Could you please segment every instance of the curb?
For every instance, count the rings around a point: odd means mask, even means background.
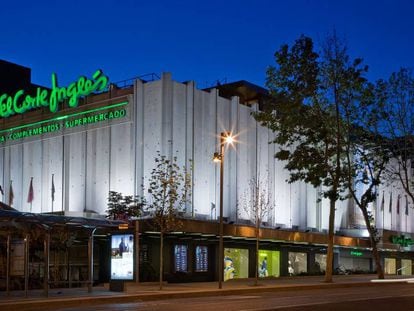
[[[167,290],[151,293],[133,293],[117,295],[106,295],[75,297],[70,297],[32,298],[22,301],[21,299],[12,301],[0,302],[0,309],[16,308],[23,310],[50,309],[79,306],[81,304],[94,305],[98,304],[119,303],[125,303],[172,299],[185,298],[192,298],[216,296],[220,296],[239,295],[252,293],[267,292],[316,289],[328,289],[356,287],[373,287],[392,285],[389,283],[357,282],[359,283],[332,283],[310,284],[299,284],[272,286],[255,286],[239,288],[225,289],[198,289],[187,291],[173,291],[167,292]],[[405,282],[400,285],[407,285]],[[393,282],[393,287],[397,284]]]

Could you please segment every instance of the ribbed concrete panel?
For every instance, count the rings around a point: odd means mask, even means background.
[[[289,178],[289,172],[283,167],[287,164],[283,161],[275,160],[275,197],[275,223],[279,225],[283,225],[287,227],[291,227],[291,185],[286,182]],[[276,146],[276,153],[278,150]]]
[[[135,184],[135,195],[143,195],[142,187],[141,186],[143,181],[144,173],[144,123],[144,99],[145,101],[144,92],[144,83],[140,80],[136,80],[134,84],[134,101],[135,107],[134,112],[133,123],[135,126]]]
[[[268,172],[268,180],[269,186],[268,188],[270,199],[272,203],[272,207],[273,209],[269,215],[268,221],[270,225],[274,226],[275,224],[275,191],[274,193],[275,185],[275,163],[276,159],[274,158],[275,152],[275,146],[274,144],[269,142],[273,141],[274,134],[268,129],[267,131],[268,145],[268,161],[269,165]]]
[[[300,182],[296,182],[291,184],[290,191],[290,202],[291,208],[290,206],[291,214],[291,218],[292,226],[299,226],[300,224],[300,201],[301,187]]]
[[[299,189],[298,206],[299,210],[298,217],[298,225],[300,229],[305,230],[306,230],[307,226],[307,186],[304,182],[300,182],[299,184],[298,191]]]
[[[172,157],[173,147],[173,126],[174,122],[173,115],[173,82],[171,79],[171,73],[163,73],[161,79],[161,110],[162,120],[159,126],[161,126],[161,148],[160,150],[162,154],[168,157]],[[183,106],[183,102],[181,102],[181,106]]]
[[[11,175],[10,156],[11,158],[11,148],[9,147],[5,147],[3,152],[3,162],[2,160],[3,168],[3,172],[4,188],[3,186],[4,192],[3,201],[6,203],[10,202],[9,201],[9,194]]]
[[[229,199],[228,214],[229,220],[233,221],[237,221],[237,217],[238,209],[237,205],[238,203],[238,191],[237,187],[238,171],[238,160],[237,143],[234,143],[230,148],[229,156],[226,163],[229,167],[229,175],[228,179],[229,185]],[[239,108],[240,106],[238,97],[232,97],[230,103],[229,131],[236,136],[239,131]]]
[[[216,92],[204,93],[198,91],[195,93],[194,110],[194,192],[194,207],[195,213],[204,215],[211,217],[211,207],[216,206],[218,210],[212,212],[218,216],[219,201],[218,198],[218,187],[219,165],[214,164],[212,160],[214,151],[218,150],[218,143],[216,125],[215,119],[217,103],[217,99]]]
[[[323,198],[321,202],[321,229],[325,229],[328,230],[329,224],[329,219],[330,203],[328,199],[324,198]]]
[[[172,125],[172,137],[171,146],[172,155],[177,157],[177,162],[180,167],[184,166],[186,162],[186,128],[187,124],[186,97],[186,85],[177,82],[173,82],[172,89],[172,102],[171,100],[172,108],[171,106],[173,120]]]
[[[6,183],[5,174],[6,176],[5,167],[5,156],[6,148],[0,148],[0,184],[3,190],[3,194],[0,193],[0,200],[3,202],[5,202],[6,198],[5,197]]]
[[[66,136],[64,149],[65,155],[65,200],[66,198],[65,209],[74,212],[83,212],[86,207],[85,200],[86,165],[86,132],[78,133]]]
[[[193,166],[194,162],[194,100],[195,86],[194,82],[187,82],[186,85],[186,95],[185,93],[186,99],[186,126],[185,133],[186,137],[185,142],[185,157],[186,165]],[[194,204],[193,200],[194,196],[192,195],[189,202],[187,203],[186,208],[187,213],[195,216]],[[192,184],[194,188],[194,175],[192,172]]]
[[[131,141],[131,124],[127,123],[115,125],[111,127],[110,142],[110,190],[120,192],[125,195],[133,195],[134,191],[134,178],[133,174],[134,170],[133,159],[134,161],[133,151]]]
[[[42,161],[43,165],[42,170],[42,212],[51,212],[62,211],[62,201],[63,169],[63,136],[58,136],[53,138],[47,139],[42,141]],[[52,173],[53,175],[55,191],[54,195],[53,208],[52,205]]]
[[[21,210],[23,211],[34,212],[38,213],[41,211],[42,195],[41,197],[42,167],[42,144],[38,141],[23,144],[23,164],[24,170],[22,170],[22,187]],[[31,205],[27,202],[28,197],[29,187],[30,181],[33,176],[33,190],[34,198]]]
[[[235,158],[235,154],[236,152],[233,146],[227,144],[225,147],[224,169],[223,204],[223,216],[230,218],[233,216],[233,211],[235,210],[235,206],[232,206],[231,195],[232,194],[231,187],[232,187],[231,180],[236,163]],[[217,123],[218,129],[217,133],[218,135],[222,132],[231,131],[232,129],[230,122],[231,106],[231,102],[228,100],[217,96]],[[213,150],[210,147],[209,150]],[[210,163],[211,161],[211,155],[210,157]]]
[[[317,228],[317,218],[316,220],[317,214],[317,192],[315,188],[311,185],[307,185],[306,188],[307,193],[306,195],[307,199],[305,204],[307,205],[306,210],[307,211],[306,216],[306,224],[308,228]]]
[[[250,219],[250,216],[248,214],[249,209],[244,207],[244,202],[246,197],[249,197],[249,182],[253,177],[253,172],[249,154],[250,150],[255,150],[255,145],[250,142],[248,138],[248,133],[255,130],[255,127],[251,129],[251,122],[250,117],[251,110],[249,107],[241,105],[239,108],[239,127],[237,139],[238,143],[236,144],[237,158],[237,187],[238,199],[241,200],[238,212],[239,212],[239,218],[246,220]]]
[[[10,156],[9,160],[10,172],[10,178],[13,182],[13,190],[14,196],[13,207],[21,211],[27,211],[27,206],[24,205],[25,199],[23,199],[23,173],[24,169],[23,162],[23,145],[15,145],[10,147]]]
[[[110,147],[110,128],[108,127],[97,130],[91,131],[88,134],[87,149],[87,169],[86,178],[87,182],[86,193],[86,210],[93,211],[102,214],[104,213],[107,207],[107,199],[109,191]]]
[[[268,135],[269,133],[267,129],[257,124],[256,128],[257,130],[257,143],[258,147],[257,158],[258,158],[257,165],[257,178],[260,183],[262,191],[264,195],[270,196],[271,192],[272,179],[270,175],[270,170],[271,164],[275,159],[269,159],[269,150],[271,146],[269,143],[270,139]],[[272,216],[270,214],[261,220],[264,222],[268,222],[270,225],[271,223]],[[257,104],[253,107],[257,110]]]
[[[144,84],[144,104],[143,111],[144,115],[143,119],[144,125],[143,131],[144,157],[143,168],[144,184],[147,189],[148,187],[147,182],[155,163],[154,160],[157,151],[162,152],[161,140],[162,132],[162,98],[161,94],[162,86],[161,81],[157,81],[153,83]]]

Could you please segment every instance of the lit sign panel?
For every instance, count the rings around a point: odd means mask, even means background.
[[[363,256],[363,253],[361,251],[351,250],[350,253],[351,256],[359,257]]]
[[[101,123],[123,118],[127,116],[127,111],[126,106],[128,105],[128,101],[118,103],[109,105],[74,113],[48,119],[3,130],[0,130],[0,144],[3,143],[10,142],[39,135],[51,133],[66,129],[71,129],[79,126],[83,126]]]
[[[132,234],[123,234],[121,235],[112,235],[111,240],[111,280],[133,280],[134,276],[134,239]]]
[[[73,108],[78,106],[79,98],[83,96],[87,96],[96,91],[102,91],[108,86],[108,77],[105,76],[101,70],[97,70],[90,79],[83,76],[66,87],[59,87],[56,74],[54,72],[51,78],[52,82],[52,86],[51,90],[39,87],[36,90],[36,94],[34,95],[25,94],[25,90],[18,90],[14,95],[2,94],[0,97],[0,118],[5,118],[17,114],[22,114],[33,109],[41,107],[49,107],[49,110],[54,113],[58,111],[58,104],[64,100],[68,100],[68,107]]]
[[[407,238],[403,235],[399,236],[391,236],[390,239],[393,244],[397,244],[403,247],[407,247],[414,244],[414,242],[411,238]]]

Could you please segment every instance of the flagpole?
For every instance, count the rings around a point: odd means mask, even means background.
[[[28,203],[30,203],[30,212],[32,212],[32,203],[34,198],[33,181],[33,177],[31,177],[29,188],[28,199]]]
[[[406,206],[405,207],[405,232],[408,232],[407,217],[408,219],[407,215],[408,217],[408,202],[407,195],[405,195]]]
[[[8,204],[11,208],[12,204],[13,206],[14,194],[12,186],[12,180],[10,180],[9,191],[8,203],[10,204]]]
[[[384,197],[384,190],[383,192],[383,197],[381,202],[382,214],[382,222],[383,232],[385,229],[385,208],[384,204],[385,206]]]
[[[51,208],[53,214],[54,208],[54,194],[55,190],[54,183],[54,174],[52,174],[52,182],[51,195],[52,203]]]
[[[393,230],[392,223],[393,223],[392,220],[393,220],[392,217],[392,193],[391,191],[390,202],[390,230]]]

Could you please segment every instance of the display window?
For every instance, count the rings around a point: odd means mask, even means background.
[[[384,273],[387,274],[396,274],[396,259],[394,258],[385,258],[384,261]]]
[[[279,277],[280,275],[280,252],[278,251],[264,250],[259,250],[258,273],[259,277],[269,277],[267,276]]]
[[[224,281],[236,278],[248,278],[248,263],[249,265],[248,258],[249,254],[247,249],[225,248],[224,251]]]
[[[289,275],[299,275],[305,273],[307,273],[307,253],[293,252],[289,252],[288,257],[288,271]]]
[[[326,265],[327,255],[325,254],[315,254],[315,260],[316,272],[323,273],[326,271]]]
[[[402,259],[401,262],[401,274],[404,275],[412,275],[412,260],[408,259]]]

